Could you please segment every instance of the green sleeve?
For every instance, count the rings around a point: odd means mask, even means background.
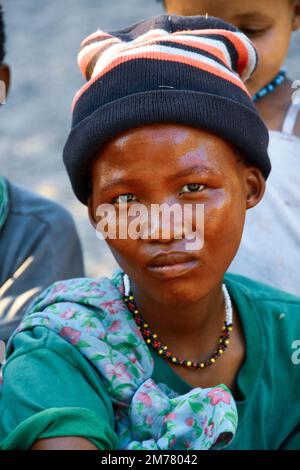
[[[3,368],[3,384],[0,399],[0,449],[29,449],[37,439],[64,436],[81,436],[91,441],[101,450],[115,449],[117,445],[117,436],[114,430],[114,416],[112,403],[99,374],[89,362],[68,342],[43,326],[39,326],[31,330],[18,333],[14,340],[14,351]]]

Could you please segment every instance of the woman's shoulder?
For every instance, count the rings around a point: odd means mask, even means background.
[[[116,281],[119,281],[120,271],[116,270],[111,277],[104,277],[94,278],[82,277],[57,281],[53,283],[37,295],[27,309],[26,316],[38,311],[41,311],[48,307],[52,306],[52,309],[56,311],[60,308],[64,310],[66,306],[71,304],[78,309],[84,307],[91,307],[91,311],[101,308],[103,302],[113,302],[119,299],[120,295],[117,289],[118,285]]]
[[[271,312],[277,315],[284,314],[290,314],[300,326],[300,297],[296,296],[273,287],[269,285],[241,275],[230,273],[226,273],[224,279],[228,286],[232,291],[233,294],[243,298],[244,302],[252,306],[255,306],[261,310]]]
[[[300,297],[294,295],[276,288],[268,284],[256,280],[243,275],[232,273],[226,272],[224,278],[230,285],[234,285],[242,289],[244,293],[254,299],[261,300],[269,300],[273,299],[277,301],[281,301],[286,302],[295,303],[300,305]]]
[[[76,335],[83,331],[100,335],[100,332],[104,336],[106,330],[117,317],[123,317],[124,307],[117,282],[119,273],[115,272],[111,278],[106,277],[96,278],[77,278],[59,281],[53,283],[34,298],[26,312],[22,321],[9,340],[8,347],[9,347],[14,337],[21,331],[33,329],[37,326],[44,326],[55,331],[75,345],[77,339]]]
[[[98,297],[104,294],[102,286],[110,280],[104,277],[102,278],[98,278],[78,277],[80,278],[75,278],[57,281],[50,285],[39,294],[29,308],[30,311],[37,305],[54,303],[55,302],[62,302],[66,300],[74,301],[74,303],[83,301],[84,303],[89,298],[93,298]]]
[[[261,338],[261,342],[265,345],[265,349],[269,351],[268,356],[268,361],[275,369],[281,362],[285,363],[286,372],[292,375],[299,386],[299,372],[297,368],[293,367],[295,362],[300,361],[300,298],[243,276],[232,274],[226,274],[225,281],[229,291],[236,302],[246,331],[246,336],[250,337]],[[297,360],[291,360],[297,355]]]
[[[248,344],[251,351],[250,357],[255,358],[255,368],[260,362],[265,381],[267,377],[276,376],[284,382],[288,380],[291,386],[291,390],[299,389],[300,381],[299,368],[295,366],[300,364],[300,298],[267,285],[240,275],[226,273],[225,282],[232,297],[238,306]],[[270,387],[274,386],[272,381]],[[280,391],[276,389],[276,393]]]

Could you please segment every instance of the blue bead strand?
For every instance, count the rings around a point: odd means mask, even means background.
[[[252,98],[254,103],[255,102],[257,101],[261,98],[274,91],[278,86],[282,84],[286,77],[286,73],[287,73],[285,69],[282,69],[273,80],[264,87],[259,90]]]

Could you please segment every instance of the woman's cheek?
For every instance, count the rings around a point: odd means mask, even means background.
[[[259,58],[259,62],[256,70],[253,76],[253,81],[259,83],[261,87],[273,79],[276,74],[277,74],[283,63],[288,50],[290,39],[290,34],[286,31],[271,29],[268,33],[252,40],[257,50]],[[277,41],[279,37],[281,41]]]
[[[237,190],[230,193],[219,194],[218,200],[207,204],[205,211],[204,228],[205,238],[215,251],[224,249],[230,252],[230,245],[234,250],[240,238],[243,227],[245,215],[245,210],[242,205],[236,202],[242,200]]]
[[[108,239],[107,242],[109,248],[115,260],[120,268],[130,276],[132,275],[132,269],[134,270],[136,269],[136,265],[135,261],[134,256],[130,248],[130,244],[127,240],[113,239],[114,240]]]

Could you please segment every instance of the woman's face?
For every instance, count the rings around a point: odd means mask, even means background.
[[[104,219],[96,215],[97,207],[108,203],[116,213],[117,229],[121,212],[128,214],[133,205],[142,204],[149,216],[154,205],[175,206],[182,215],[189,205],[191,227],[201,233],[201,220],[197,218],[197,208],[204,208],[203,246],[192,250],[181,225],[175,225],[176,217],[168,219],[170,229],[168,233],[161,232],[167,219],[154,217],[151,221],[156,230],[150,231],[150,224],[138,225],[143,235],[133,238],[128,231],[123,239],[111,236],[105,239],[120,266],[147,295],[160,303],[175,304],[179,302],[187,303],[196,301],[209,293],[221,280],[223,275],[236,253],[242,234],[246,209],[254,206],[262,197],[264,190],[264,180],[259,170],[244,163],[230,144],[214,134],[188,126],[164,123],[141,126],[119,134],[104,146],[94,160],[92,167],[92,192],[89,202],[89,215],[94,226]],[[135,219],[131,214],[128,226]]]
[[[165,0],[165,5],[168,12],[174,14],[186,16],[199,15],[204,15],[207,13],[211,16],[218,17],[234,25],[247,35],[254,44],[257,49],[259,57],[259,64],[256,71],[246,84],[251,94],[255,93],[273,79],[277,74],[285,60],[287,55],[292,31],[296,30],[299,26],[299,20],[300,4],[299,0],[203,0]]]

